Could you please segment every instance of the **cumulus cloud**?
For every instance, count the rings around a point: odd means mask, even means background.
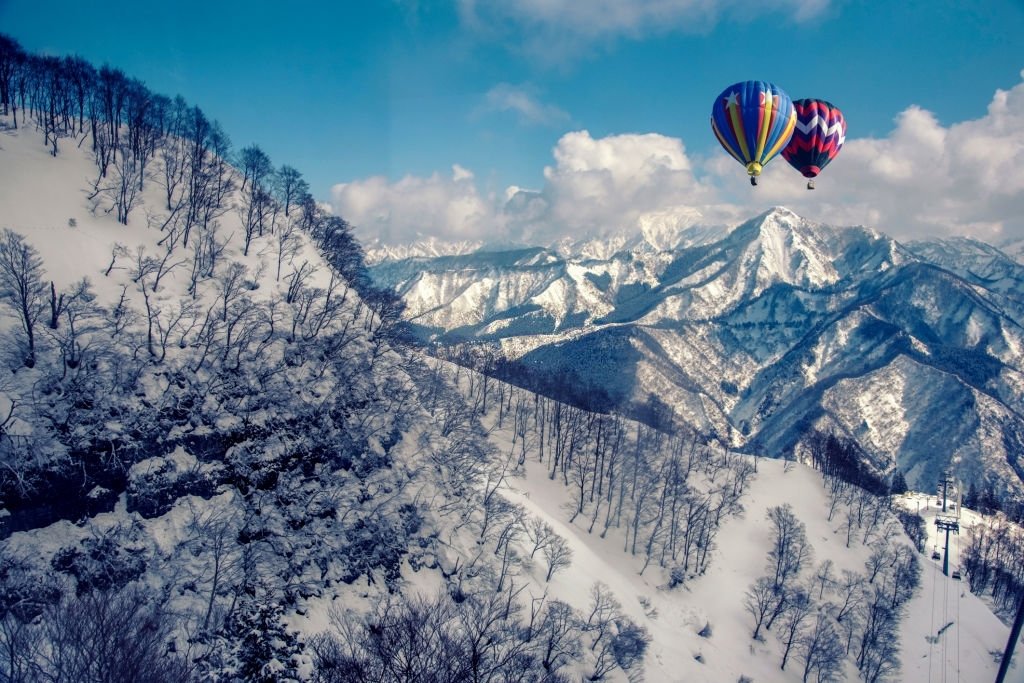
[[[655,134],[624,134],[595,139],[586,130],[564,134],[554,149],[555,165],[544,168],[545,186],[542,193],[549,207],[543,217],[545,225],[535,227],[538,234],[563,232],[585,236],[596,236],[638,226],[643,215],[654,212],[671,214],[678,206],[682,209],[707,203],[712,190],[697,180],[681,139]]]
[[[493,201],[479,192],[472,172],[456,164],[448,176],[435,173],[428,177],[407,176],[394,183],[380,176],[335,185],[331,192],[333,210],[356,226],[359,236],[365,239],[378,239],[383,243],[396,244],[432,235],[454,240],[478,238],[494,234],[496,215]]]
[[[483,102],[477,113],[496,112],[514,112],[522,123],[549,125],[569,121],[568,113],[553,105],[543,103],[539,98],[536,88],[530,85],[521,85],[517,86],[506,83],[500,83],[492,88],[485,94]]]
[[[808,194],[782,159],[772,164],[758,192],[758,197],[786,205],[807,216],[839,224],[864,224],[903,240],[931,236],[967,235],[995,243],[1024,239],[1024,82],[1008,90],[997,90],[984,117],[944,127],[932,113],[913,105],[896,116],[894,130],[884,138],[855,138],[856,122],[851,122],[850,136],[839,157],[826,169],[818,183],[819,190]],[[734,171],[727,163],[707,167],[720,184]]]
[[[681,140],[657,134],[623,134],[594,139],[587,130],[565,134],[553,149],[554,164],[544,169],[544,185],[539,189],[512,187],[495,196],[480,193],[472,173],[456,164],[450,175],[434,174],[425,178],[409,176],[391,184],[381,176],[334,186],[332,193],[333,208],[356,226],[361,237],[392,244],[428,236],[451,239],[511,240],[530,243],[547,243],[564,236],[584,238],[631,230],[643,225],[658,226],[662,230],[691,224],[704,215],[693,207],[708,207],[714,191],[696,178]]]
[[[449,174],[405,178],[393,183],[378,177],[334,186],[333,208],[359,227],[360,236],[394,243],[429,235],[445,239],[510,240],[543,245],[564,237],[581,238],[640,231],[662,244],[681,228],[696,224],[735,224],[780,203],[813,220],[839,225],[866,225],[901,239],[964,234],[994,243],[1024,240],[1024,91],[1023,84],[996,92],[984,117],[944,127],[932,113],[912,105],[896,117],[893,132],[881,138],[857,138],[855,121],[840,156],[823,173],[814,192],[804,190],[804,179],[780,157],[769,164],[757,189],[749,187],[743,168],[722,151],[694,161],[680,139],[657,134],[626,134],[595,138],[586,130],[567,133],[556,143],[541,188],[510,187],[493,195],[481,193],[472,171],[456,165]]]

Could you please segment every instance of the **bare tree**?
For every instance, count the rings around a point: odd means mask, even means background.
[[[118,258],[122,258],[128,256],[129,253],[127,247],[123,244],[116,241],[111,251],[111,260],[108,266],[104,272],[104,277],[109,276],[115,265]]]
[[[818,612],[809,628],[802,634],[797,644],[796,657],[804,663],[802,678],[803,683],[808,683],[812,674],[816,674],[816,681],[821,682],[837,680],[842,668],[842,661],[845,655],[843,644],[832,623],[831,617],[823,610]]]
[[[615,597],[608,586],[602,582],[598,581],[593,584],[590,591],[591,600],[587,617],[583,623],[583,629],[587,632],[594,632],[595,636],[590,649],[595,650],[601,640],[608,634],[614,620],[619,616],[621,609],[621,604]]]
[[[560,536],[555,536],[551,543],[547,545],[543,548],[543,553],[548,565],[545,581],[548,583],[556,572],[567,567],[571,564],[573,553],[567,541]]]
[[[288,165],[283,165],[276,173],[275,181],[277,197],[282,207],[286,222],[291,215],[291,211],[299,204],[300,198],[309,193],[309,185],[302,177],[300,172]]]
[[[798,588],[788,600],[788,606],[783,618],[781,638],[784,646],[784,651],[780,668],[784,670],[794,645],[804,634],[805,622],[814,609],[814,604],[807,592]]]
[[[846,538],[846,547],[849,548],[852,541],[856,536],[856,530],[858,527],[856,515],[852,510],[848,510],[845,516]]]
[[[186,147],[185,130],[189,114],[188,105],[179,94],[173,101],[168,110],[167,130],[159,148],[162,163],[159,181],[163,187],[167,210],[173,213],[179,209],[182,197],[180,190],[185,179],[186,168],[188,160]]]
[[[0,619],[0,680],[12,683],[27,683],[34,680],[37,673],[37,662],[45,646],[43,635],[40,628],[31,622],[20,618],[11,611],[6,611]]]
[[[243,174],[243,181],[240,189],[244,192],[248,188],[258,187],[263,188],[273,171],[273,167],[269,157],[256,145],[251,145],[242,149],[239,153],[239,161]]]
[[[156,343],[159,350],[155,358],[155,363],[161,363],[165,360],[168,346],[171,336],[181,329],[187,320],[191,320],[194,327],[196,308],[194,302],[179,300],[176,311],[173,307],[168,311],[158,311],[152,316],[156,329]],[[184,339],[184,333],[180,337]]]
[[[115,154],[115,173],[114,184],[106,190],[107,196],[111,198],[115,209],[117,221],[127,226],[129,215],[139,199],[144,178],[144,172],[139,160],[126,149],[122,147],[119,154]]]
[[[16,70],[20,69],[28,57],[19,43],[6,35],[0,34],[0,104],[4,116],[8,115],[10,109],[14,109],[14,127],[17,128],[16,102],[13,91],[13,83]]]
[[[869,558],[865,563],[865,567],[867,572],[867,583],[872,584],[881,572],[892,564],[894,560],[894,556],[886,544],[880,544],[872,549],[872,552]]]
[[[0,299],[14,311],[25,337],[24,365],[30,368],[34,367],[36,360],[36,326],[46,307],[46,287],[43,280],[43,265],[36,249],[29,244],[21,235],[9,229],[5,228],[0,236]]]
[[[558,600],[552,600],[543,613],[537,629],[541,647],[541,659],[543,668],[550,672],[557,671],[578,655],[579,646],[578,629],[578,617],[570,605]]]
[[[292,273],[285,278],[288,282],[288,287],[285,302],[289,304],[295,302],[311,277],[318,269],[307,261],[303,261],[299,267],[294,269]]]
[[[212,627],[217,596],[225,592],[224,588],[240,581],[240,559],[238,548],[232,541],[238,532],[238,520],[235,512],[220,510],[198,510],[190,506],[190,515],[187,528],[188,534],[186,545],[191,553],[206,561],[202,568],[201,583],[208,584],[208,596],[200,630],[205,632]]]
[[[628,674],[637,663],[641,662],[651,639],[646,629],[640,626],[627,616],[620,614],[614,619],[612,632],[609,637],[601,641],[595,652],[594,670],[590,676],[590,680],[599,680],[616,668],[620,668]]]
[[[760,639],[760,630],[766,618],[778,605],[781,599],[781,595],[772,578],[764,576],[757,579],[753,585],[746,591],[744,605],[754,618],[755,622],[752,638],[756,640]]]
[[[175,241],[172,240],[165,244],[165,252],[163,257],[158,260],[154,258],[154,278],[152,288],[154,292],[159,289],[161,280],[179,266],[184,264],[185,260],[172,261],[171,258],[174,252]]]
[[[516,599],[521,589],[511,589],[498,593],[487,590],[467,595],[456,604],[444,593],[431,600],[419,597],[404,600],[389,598],[378,604],[368,616],[359,619],[332,609],[331,618],[335,631],[314,638],[311,643],[316,667],[314,680],[324,683],[353,683],[370,680],[448,683],[527,680],[550,681],[564,680],[557,673],[579,655],[578,621],[572,608],[560,601],[534,603],[528,627],[519,621],[520,606]]]
[[[97,330],[102,311],[95,303],[95,295],[87,278],[83,278],[72,286],[68,291],[61,293],[58,304],[54,303],[55,293],[51,281],[51,314],[57,317],[51,321],[51,335],[60,351],[65,370],[78,368],[82,361],[86,346],[86,339]]]
[[[825,559],[819,566],[815,576],[815,580],[819,587],[819,600],[823,598],[824,593],[826,589],[830,589],[836,582],[834,568],[834,562],[830,559]]]
[[[284,262],[291,262],[301,251],[302,244],[294,224],[290,219],[286,218],[285,224],[276,231],[275,236],[276,258],[276,270],[275,279],[279,281],[281,274],[281,269]]]
[[[69,597],[57,608],[47,613],[43,625],[48,647],[39,665],[45,680],[102,681],[124,680],[164,682],[186,680],[186,671],[181,661],[166,651],[173,620],[164,605],[142,588],[128,587],[116,593],[107,594],[96,591],[77,597]]]
[[[494,553],[500,560],[496,590],[500,592],[504,589],[505,579],[513,574],[513,569],[521,563],[520,555],[514,546],[517,539],[524,528],[526,512],[521,505],[513,505],[509,515],[502,523],[498,532]]]
[[[227,321],[229,309],[243,292],[245,279],[248,272],[246,267],[241,262],[232,262],[225,273],[218,278],[218,288],[220,297],[221,319],[223,323]]]
[[[24,560],[8,553],[0,563],[4,581],[0,609],[0,680],[21,683],[39,679],[38,661],[45,650],[45,641],[40,623],[41,617],[61,596],[59,585],[55,580],[42,575]]]
[[[921,568],[915,550],[905,545],[898,545],[895,551],[888,582],[892,586],[891,603],[891,608],[896,609],[911,598],[920,582]]]
[[[811,560],[811,549],[806,536],[805,526],[795,516],[789,503],[769,509],[768,515],[773,527],[773,544],[769,554],[769,567],[774,575],[774,582],[777,587],[785,586],[791,577],[796,577]]]
[[[274,204],[273,198],[262,186],[253,185],[237,209],[243,226],[243,254],[247,256],[253,239],[257,236],[262,236],[265,231],[272,226],[268,223]]]
[[[545,548],[553,542],[557,535],[551,525],[539,517],[532,517],[526,524],[524,530],[532,545],[530,558],[534,557],[537,551]]]
[[[841,603],[837,606],[837,610],[834,616],[837,622],[842,623],[847,616],[858,609],[863,600],[863,591],[866,584],[865,578],[859,573],[843,569],[841,578],[836,583],[836,594]]]
[[[885,591],[876,586],[865,602],[862,614],[863,622],[856,663],[866,681],[875,681],[889,673],[895,672],[899,667],[898,627],[899,611],[892,609]]]

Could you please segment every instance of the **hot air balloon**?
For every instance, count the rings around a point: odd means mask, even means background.
[[[712,109],[711,124],[717,139],[730,155],[746,167],[752,185],[757,185],[757,178],[764,166],[786,146],[794,131],[796,116],[790,97],[778,86],[764,81],[744,81],[726,88],[715,101]]]
[[[837,156],[845,141],[846,123],[842,112],[829,102],[817,99],[801,99],[792,103],[797,116],[796,127],[792,137],[782,152],[783,157],[796,169],[809,179],[806,187],[810,190],[814,190],[814,178]]]

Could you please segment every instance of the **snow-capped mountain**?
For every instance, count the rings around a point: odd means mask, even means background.
[[[390,260],[370,269],[376,283],[395,289],[407,304],[407,317],[424,336],[442,343],[486,342],[540,374],[560,373],[621,407],[644,405],[652,395],[669,405],[678,419],[739,449],[779,456],[800,445],[811,428],[832,430],[857,441],[881,475],[899,466],[913,483],[927,489],[947,465],[981,486],[1021,495],[1024,445],[1024,266],[993,246],[966,239],[902,244],[867,228],[822,226],[779,206],[730,230],[688,227],[672,237],[660,232],[602,249],[536,248]]]
[[[378,241],[369,241],[363,244],[367,263],[373,263],[417,257],[433,257],[471,253],[480,249],[484,244],[479,241],[444,241],[432,236],[405,244],[391,245],[382,243]]]

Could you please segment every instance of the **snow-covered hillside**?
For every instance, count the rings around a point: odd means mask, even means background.
[[[648,681],[736,681],[745,676],[754,681],[800,681],[804,664],[795,658],[785,670],[779,669],[783,648],[778,627],[761,641],[750,638],[755,623],[745,604],[747,591],[765,571],[774,536],[768,511],[786,504],[804,525],[813,554],[803,574],[816,603],[813,613],[835,613],[841,594],[837,584],[821,589],[820,569],[827,562],[834,578],[842,577],[844,570],[867,574],[873,552],[911,544],[894,520],[856,529],[858,511],[874,498],[862,490],[851,490],[851,496],[834,503],[819,472],[792,462],[721,453],[712,456],[757,468],[739,502],[743,510],[725,520],[714,539],[709,569],[673,588],[668,570],[647,562],[631,543],[628,529],[613,527],[601,533],[605,511],[591,501],[573,522],[573,477],[566,486],[560,474],[551,478],[550,451],[542,462],[536,446],[525,457],[523,473],[511,481],[506,497],[544,520],[569,540],[574,564],[551,580],[549,591],[586,612],[595,581],[608,585],[623,605],[623,609],[651,632],[652,642],[644,670]],[[940,562],[930,559],[936,543],[934,496],[908,494],[900,499],[901,506],[922,514],[928,534],[923,555],[913,551],[921,567],[920,582],[901,619],[898,631],[902,668],[891,677],[905,681],[986,680],[994,678],[1007,630],[983,602],[968,591],[966,583],[943,576]],[[498,423],[498,409],[492,409],[484,424],[490,424],[491,438],[502,452],[515,453],[521,448],[514,422],[506,414],[503,428]],[[691,484],[697,493],[714,488],[705,477],[695,473]],[[841,676],[854,681],[858,674],[851,657],[840,670]],[[950,567],[959,568],[961,541],[955,538]],[[964,536],[979,518],[965,510]],[[1024,681],[1024,668],[1014,667],[1010,679]],[[532,573],[538,583],[544,571]],[[509,393],[509,406],[518,400]],[[722,473],[731,466],[719,464]]]
[[[584,524],[567,525],[561,506],[565,490],[528,466],[527,477],[515,486],[528,509],[549,519],[572,543],[575,567],[554,579],[552,591],[585,610],[589,588],[596,580],[608,584],[639,622],[650,629],[653,640],[646,669],[648,681],[734,681],[745,675],[755,681],[800,681],[801,664],[795,661],[785,672],[779,669],[782,647],[774,634],[762,642],[752,640],[753,618],[744,607],[744,593],[763,572],[771,533],[767,513],[769,507],[792,504],[795,515],[807,525],[807,535],[814,547],[816,561],[833,560],[837,573],[844,569],[862,572],[871,550],[857,542],[847,550],[841,523],[827,523],[828,502],[818,475],[800,465],[784,473],[784,462],[762,460],[748,495],[744,499],[745,515],[727,522],[717,538],[714,563],[705,576],[686,589],[666,590],[663,574],[638,576],[640,561],[621,550],[621,539],[614,536],[603,539],[587,533]],[[899,632],[903,667],[897,678],[904,681],[993,680],[998,666],[992,655],[1004,647],[1008,629],[961,582],[942,576],[940,563],[920,557],[924,569],[918,593],[909,604]],[[647,616],[641,603],[646,598],[658,612]],[[848,680],[857,680],[854,667],[844,669]],[[1019,664],[1010,679],[1024,680]],[[710,625],[710,637],[699,635],[706,625]]]

